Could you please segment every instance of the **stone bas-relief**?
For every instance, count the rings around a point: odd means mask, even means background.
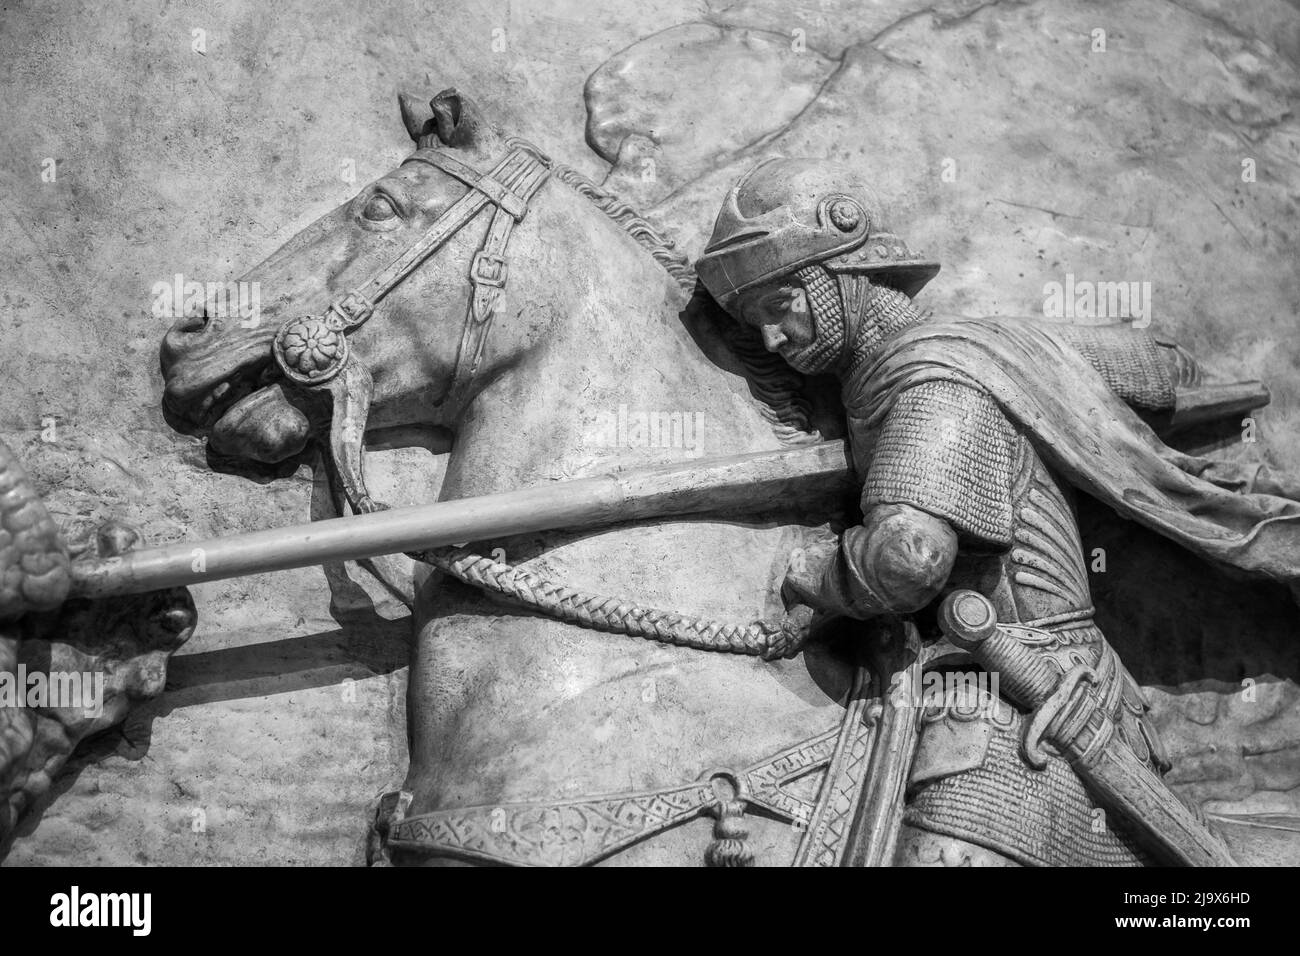
[[[813,140],[764,146],[761,128],[739,127],[713,145],[662,140],[664,180],[635,176],[653,107],[601,126],[600,153],[618,164],[604,188],[546,155],[581,162],[572,146],[543,148],[453,92],[401,103],[417,154],[242,278],[278,290],[256,330],[217,318],[179,322],[163,347],[169,419],[225,456],[271,465],[318,453],[326,502],[335,511],[371,512],[401,501],[369,489],[361,436],[429,424],[454,433],[440,494],[447,501],[682,457],[680,444],[610,439],[599,426],[613,409],[700,416],[710,458],[848,433],[860,502],[832,505],[796,497],[756,514],[739,508],[689,521],[641,519],[594,534],[550,531],[419,553],[413,594],[409,566],[395,558],[370,562],[384,589],[414,603],[407,780],[377,801],[366,848],[370,862],[785,864],[1285,862],[1285,815],[1226,814],[1223,786],[1185,786],[1196,751],[1149,691],[1151,650],[1094,603],[1091,504],[1110,509],[1199,560],[1290,581],[1277,521],[1242,552],[1230,545],[1254,521],[1288,516],[1295,484],[1279,472],[1205,460],[1187,425],[1232,431],[1265,400],[1244,367],[1217,377],[1191,352],[1140,329],[1038,330],[1007,322],[937,318],[911,299],[934,265],[909,249],[910,227],[860,185],[863,168]],[[682,186],[712,215],[760,158],[805,155],[821,186],[797,221],[844,246],[775,260],[742,305],[700,265],[703,290],[670,235],[657,200]],[[1244,753],[1284,753],[1254,775],[1255,793],[1287,793],[1286,748],[1239,733],[1233,720],[1217,724]],[[804,63],[801,84],[773,121],[799,125],[837,53],[824,49]],[[717,26],[691,31],[697,47],[720,43],[737,63],[764,50]],[[1165,506],[1171,486],[1200,520],[1217,507],[1227,538]],[[588,88],[589,106],[637,95],[606,82]],[[780,217],[795,199],[769,182],[764,198]],[[838,375],[843,408],[821,380],[803,382],[793,373]],[[1182,680],[1223,678],[1186,660]],[[785,308],[794,324],[785,333],[767,310]],[[1031,819],[1008,833],[1008,805]],[[1286,715],[1268,732],[1285,743]]]

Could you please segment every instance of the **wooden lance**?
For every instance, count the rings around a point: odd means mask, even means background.
[[[400,508],[200,541],[146,548],[115,557],[73,562],[71,596],[93,598],[139,593],[230,578],[477,541],[544,530],[591,528],[638,520],[708,513],[754,513],[793,501],[805,503],[851,493],[854,489],[852,469],[842,440],[785,449],[640,468],[601,476],[559,481],[509,492]]]

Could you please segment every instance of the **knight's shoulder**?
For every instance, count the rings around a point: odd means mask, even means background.
[[[913,327],[915,331],[953,329],[968,333],[977,333],[983,331],[994,331],[1007,328],[1025,328],[1052,329],[1055,324],[1038,317],[1017,315],[974,316],[943,313],[932,313],[925,321]]]
[[[1011,522],[1010,490],[1018,459],[1018,434],[995,401],[977,384],[940,378],[923,381],[900,391],[872,437],[869,454],[864,456],[865,476],[862,504],[905,503],[947,520],[965,539],[997,549],[1009,546]]]
[[[912,446],[913,455],[929,454],[936,448],[954,445],[970,445],[973,449],[985,444],[999,446],[1015,439],[1015,428],[991,394],[979,382],[964,378],[937,378],[928,378],[903,386],[887,396],[877,396],[873,404],[846,405],[848,428],[860,444],[874,446],[883,432],[889,434],[900,444]]]
[[[1001,429],[1005,417],[996,402],[984,387],[976,381],[940,378],[920,382],[899,391],[893,400],[889,419],[912,419],[929,424],[940,423],[948,430],[971,430],[976,424]]]
[[[1050,337],[1053,326],[1040,318],[1021,316],[972,316],[941,313],[933,313],[924,320],[896,334],[891,340],[894,352],[906,351],[938,342],[978,346],[1004,340],[1009,336],[1013,338],[1033,337],[1040,332],[1046,332]]]

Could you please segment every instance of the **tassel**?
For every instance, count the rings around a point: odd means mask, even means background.
[[[706,864],[711,867],[752,867],[754,860],[753,853],[746,840],[749,834],[743,816],[746,806],[745,800],[719,800],[716,806],[716,818],[713,830],[714,840],[707,849],[705,855]]]

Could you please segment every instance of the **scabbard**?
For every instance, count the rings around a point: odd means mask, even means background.
[[[1107,745],[1085,755],[1072,756],[1065,747],[1067,758],[1086,784],[1090,785],[1099,798],[1144,832],[1152,844],[1163,848],[1172,863],[1189,866],[1237,866],[1226,847],[1117,736],[1113,735]]]
[[[1236,866],[1226,847],[1131,749],[1118,733],[1115,722],[1100,702],[1098,672],[1081,663],[1062,675],[1036,648],[1020,638],[1017,632],[1030,632],[1050,639],[1050,633],[1019,625],[1000,625],[991,602],[974,591],[958,591],[946,598],[939,612],[939,625],[954,644],[970,652],[985,669],[998,675],[1001,688],[1017,703],[1032,710],[1022,743],[1022,755],[1031,766],[1042,769],[1047,758],[1041,743],[1050,743],[1071,765],[1100,802],[1124,817],[1146,838],[1144,842],[1172,865],[1201,866]]]

